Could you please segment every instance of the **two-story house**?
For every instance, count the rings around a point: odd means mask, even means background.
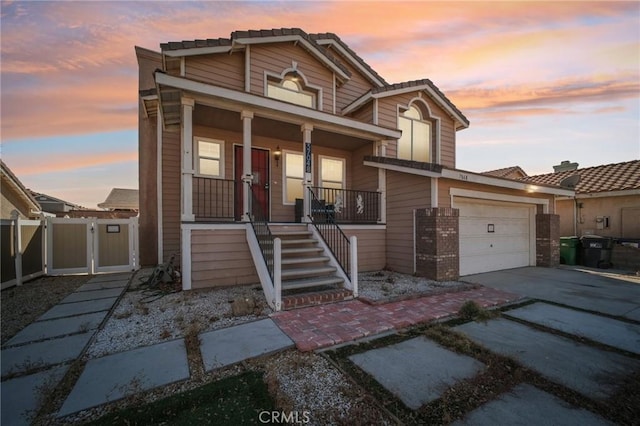
[[[227,38],[161,43],[159,52],[136,47],[139,69],[140,238],[143,264],[165,263],[174,253],[181,269],[183,289],[235,285],[261,282],[269,304],[277,310],[301,301],[315,303],[357,293],[357,273],[385,268],[440,280],[453,280],[465,274],[530,265],[552,265],[558,263],[558,218],[554,214],[555,195],[573,195],[572,191],[551,185],[537,185],[456,169],[456,132],[469,127],[469,119],[428,79],[389,84],[335,34],[308,34],[298,28],[234,32]]]

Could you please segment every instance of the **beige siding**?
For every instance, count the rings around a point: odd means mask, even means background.
[[[179,253],[181,248],[180,241],[181,203],[180,199],[181,189],[181,162],[180,135],[177,133],[172,133],[164,132],[162,150],[162,209],[163,213],[162,217],[163,237],[163,261],[168,261],[173,254],[176,254],[176,264],[179,264]]]
[[[296,46],[292,43],[272,43],[261,45],[252,45],[250,54],[251,74],[251,93],[261,96],[265,96],[265,70],[280,75],[285,69],[292,68],[292,62],[296,61],[298,70],[306,77],[309,84],[322,87],[323,96],[323,111],[331,113],[333,109],[333,73],[313,56],[307,52],[300,46]]]
[[[367,145],[353,152],[351,170],[353,189],[368,191],[377,191],[379,185],[378,178],[378,169],[373,167],[366,166],[363,164],[364,160],[364,156],[371,155],[373,154],[373,145]]]
[[[541,201],[546,199],[549,203],[549,213],[553,213],[554,211],[553,195],[530,193],[520,190],[496,187],[494,186],[480,184],[440,178],[438,181],[438,203],[439,207],[451,207],[451,202],[450,189],[454,188],[506,195],[521,197],[535,198],[539,198]]]
[[[410,274],[414,273],[414,256],[413,243],[414,239],[413,218],[415,209],[430,207],[430,179],[428,178],[391,171],[387,171],[387,249],[386,253],[387,259],[387,267],[396,271]]]
[[[244,52],[240,51],[231,54],[225,53],[185,57],[185,76],[190,79],[196,80],[236,90],[240,90],[244,91],[244,76],[245,72],[244,65]]]
[[[22,200],[19,196],[9,185],[2,181],[2,191],[0,195],[0,199],[1,219],[10,219],[12,211],[15,209],[21,214],[22,219],[30,217],[30,206]]]
[[[140,207],[139,216],[140,261],[143,266],[154,265],[158,263],[158,226],[157,167],[157,118],[147,118],[145,114],[142,100],[139,100],[138,136],[139,162],[138,172],[139,176],[139,203]],[[139,69],[139,89],[146,89],[155,88],[154,75],[153,71],[162,67],[161,55],[141,49],[137,49]]]
[[[386,230],[382,229],[350,229],[344,229],[345,234],[349,237],[356,235],[358,243],[358,268],[359,272],[377,271],[383,269],[386,264]]]
[[[350,114],[350,118],[353,118],[360,121],[368,123],[373,123],[373,102],[370,102],[352,114]]]
[[[260,283],[256,272],[246,239],[246,230],[226,229],[218,230],[192,230],[192,289],[211,287],[217,287]]]
[[[587,234],[593,234],[610,237],[640,238],[640,195],[607,197],[597,198],[580,198],[576,201],[583,207],[574,210],[574,200],[557,201],[558,214],[560,215],[560,228],[561,236],[569,236],[574,235],[574,212],[576,212],[577,221],[575,233],[579,236]],[[598,229],[597,217],[609,216],[609,228]]]
[[[432,117],[436,117],[440,119],[440,141],[441,159],[440,164],[448,167],[455,168],[455,140],[454,121],[440,106],[429,97],[423,94],[422,99],[428,104]],[[378,102],[378,115],[379,125],[393,128],[397,128],[397,119],[398,105],[407,105],[413,98],[418,96],[419,92],[417,91],[381,99]],[[396,141],[392,141],[387,148],[387,156],[391,157],[395,157],[397,152],[396,145]],[[437,158],[433,154],[435,154],[435,145],[432,150],[432,155],[431,162],[437,162]]]
[[[351,78],[341,86],[337,88],[336,97],[336,104],[338,113],[347,106],[362,96],[374,87],[367,79],[363,76],[346,60],[341,61],[351,73]]]

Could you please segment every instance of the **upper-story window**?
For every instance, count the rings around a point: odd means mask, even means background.
[[[316,108],[316,93],[306,89],[302,80],[297,74],[288,74],[280,81],[269,79],[267,83],[267,96],[276,99],[311,108]]]
[[[398,158],[423,162],[430,162],[432,139],[432,123],[424,117],[420,109],[412,104],[408,109],[400,113],[398,119],[399,128],[402,132],[402,136],[398,141]]]

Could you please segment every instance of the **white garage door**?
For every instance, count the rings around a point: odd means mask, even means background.
[[[535,240],[535,206],[530,204],[520,204],[454,197],[454,207],[459,209],[460,213],[459,229],[460,253],[460,275],[464,275],[527,266],[535,263],[535,246],[531,247]]]

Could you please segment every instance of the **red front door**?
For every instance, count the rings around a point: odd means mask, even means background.
[[[255,197],[262,212],[268,220],[269,218],[269,151],[264,149],[252,148],[252,153],[251,157],[253,181],[252,186]],[[243,198],[245,187],[242,180],[243,170],[243,146],[235,146],[235,178],[237,187],[236,208],[236,220],[240,220],[243,213]]]

